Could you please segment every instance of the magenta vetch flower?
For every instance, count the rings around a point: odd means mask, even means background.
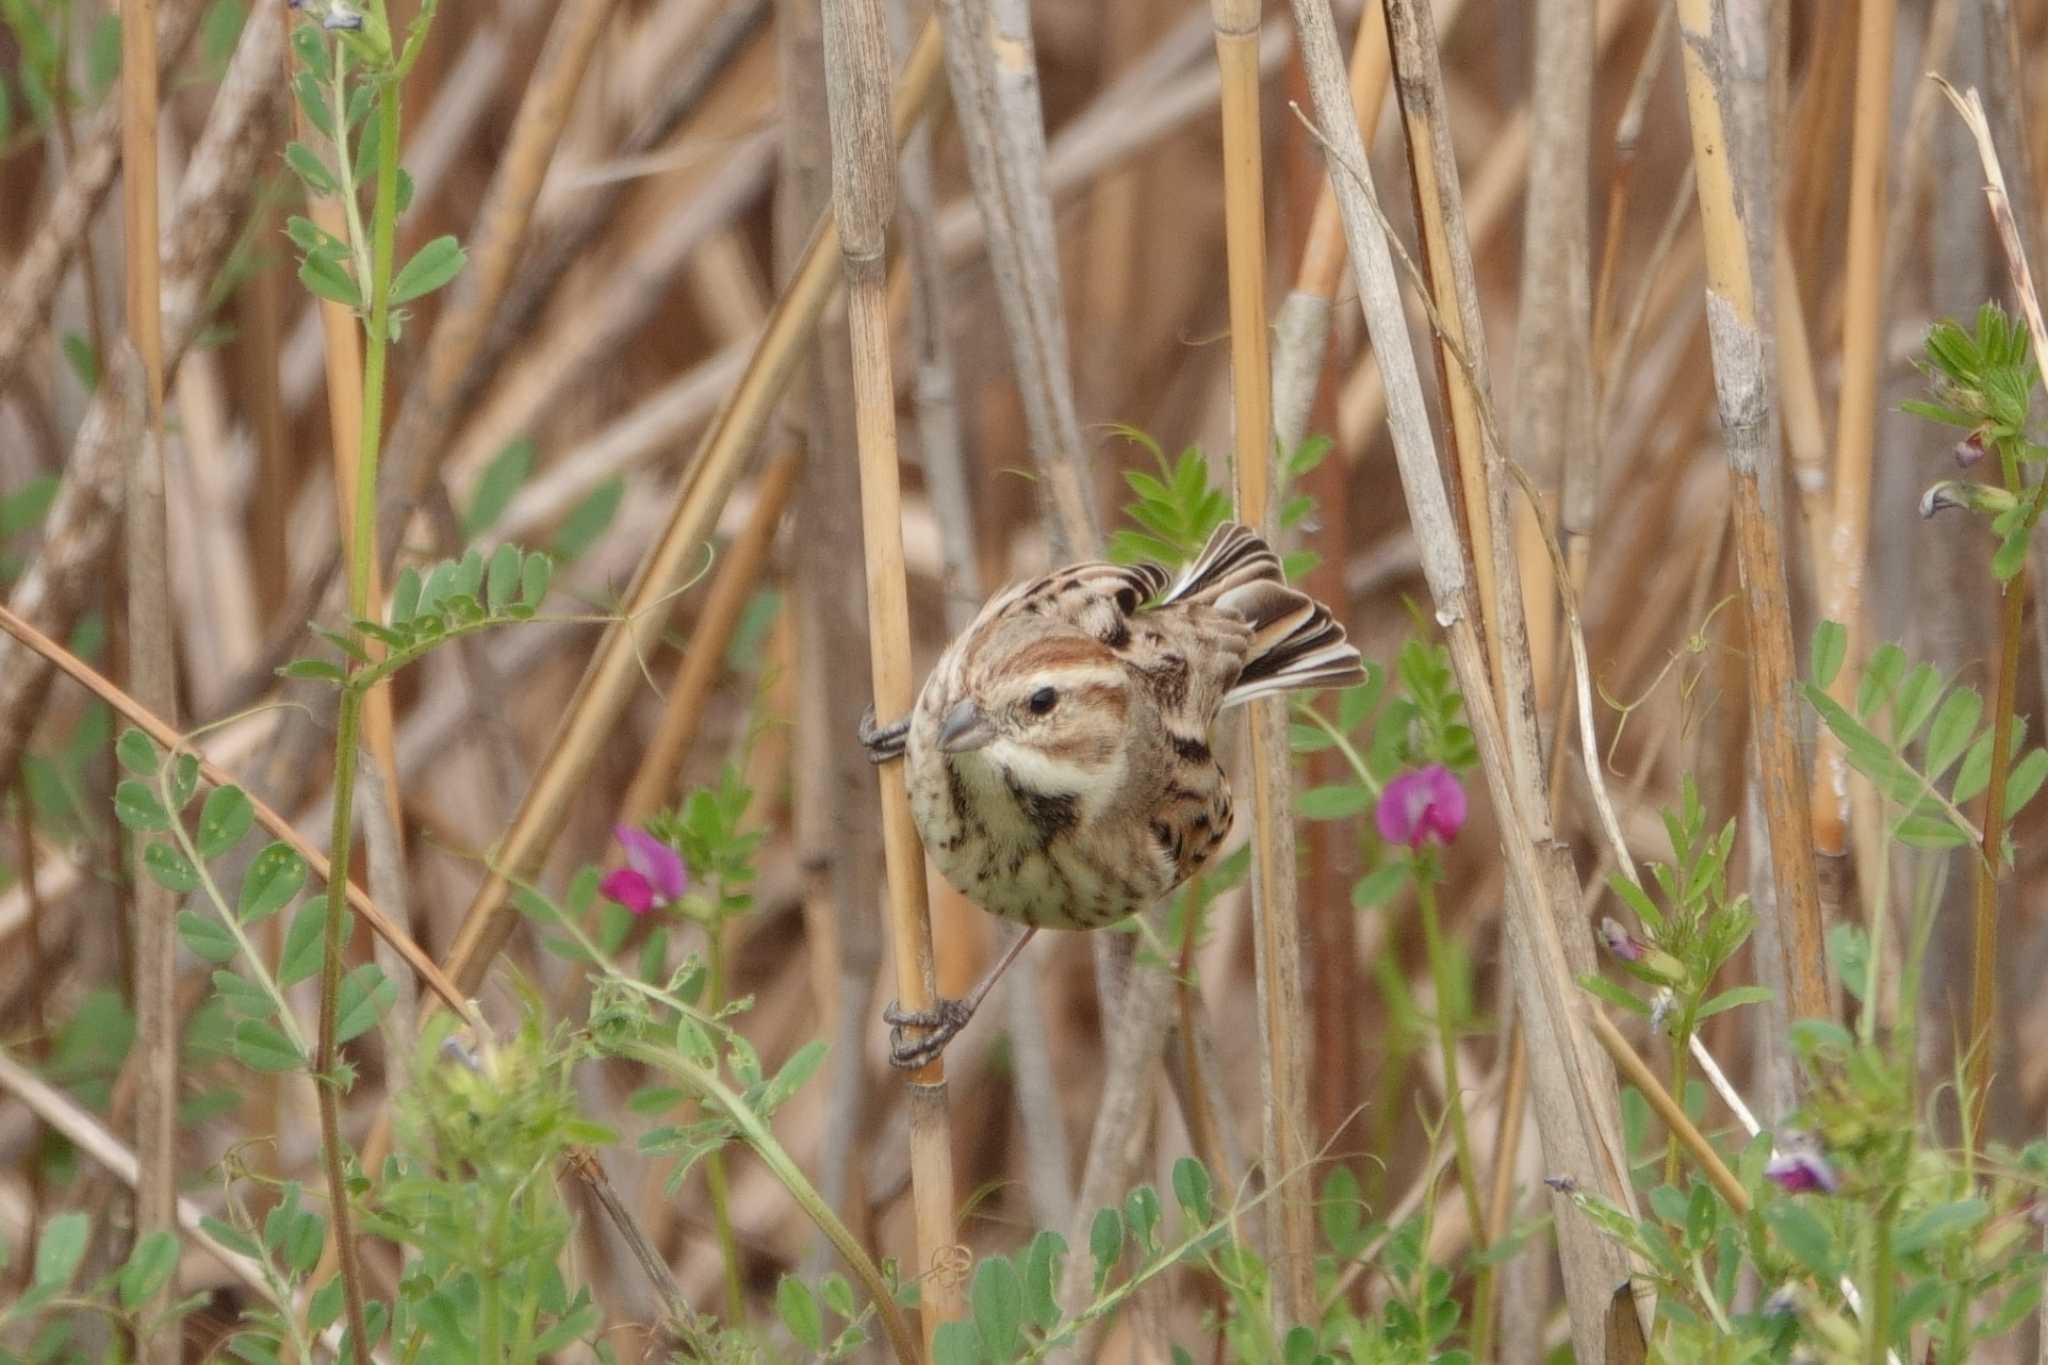
[[[1839,1187],[1839,1177],[1829,1162],[1816,1150],[1802,1148],[1774,1156],[1765,1167],[1764,1175],[1790,1194],[1814,1192],[1833,1194]]]
[[[625,853],[627,865],[609,872],[599,884],[599,890],[606,897],[637,915],[646,914],[650,909],[668,905],[681,897],[688,885],[687,870],[679,854],[668,845],[642,829],[621,825],[613,831]]]
[[[1384,841],[1417,849],[1428,843],[1446,845],[1453,841],[1467,819],[1467,799],[1463,787],[1446,766],[1435,763],[1418,771],[1405,773],[1388,783],[1380,796],[1375,815],[1378,832]]]

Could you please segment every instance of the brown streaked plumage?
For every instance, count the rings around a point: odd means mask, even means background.
[[[993,598],[940,657],[907,720],[862,734],[876,762],[903,755],[913,815],[928,852],[948,881],[987,910],[1036,930],[1101,928],[1148,907],[1212,860],[1230,831],[1233,815],[1229,781],[1211,753],[1212,724],[1223,708],[1270,692],[1358,681],[1360,658],[1326,608],[1285,585],[1277,556],[1247,527],[1226,523],[1178,581],[1159,565],[1080,564],[1014,585]],[[887,1016],[939,1032],[895,1051],[898,1064],[918,1065],[963,1025],[988,982],[966,1004],[947,1002],[929,1016]]]

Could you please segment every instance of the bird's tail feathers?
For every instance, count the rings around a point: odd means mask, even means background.
[[[1365,679],[1359,652],[1348,641],[1343,627],[1324,605],[1285,584],[1280,559],[1260,536],[1242,524],[1226,523],[1218,528],[1199,557],[1168,593],[1161,604],[1186,601],[1206,604],[1244,618],[1254,633],[1246,665],[1223,703],[1229,707],[1261,696],[1303,688],[1352,685]]]

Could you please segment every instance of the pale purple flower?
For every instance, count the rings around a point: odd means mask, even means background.
[[[1446,845],[1453,841],[1467,819],[1467,799],[1463,787],[1446,766],[1434,764],[1420,770],[1400,775],[1387,784],[1376,807],[1376,826],[1384,841],[1417,849],[1428,843]]]
[[[1599,927],[1600,936],[1603,944],[1612,955],[1623,962],[1639,962],[1647,951],[1646,945],[1637,940],[1613,917],[1604,917]]]
[[[1954,447],[1954,457],[1958,466],[1966,469],[1978,463],[1986,454],[1986,447],[1983,432],[1979,430],[1973,432]]]
[[[1832,1195],[1839,1187],[1839,1177],[1832,1166],[1815,1147],[1797,1147],[1773,1157],[1765,1167],[1764,1175],[1788,1193],[1794,1194],[1816,1192]]]
[[[609,872],[600,883],[599,890],[606,897],[637,915],[645,914],[651,909],[668,905],[681,897],[688,885],[687,871],[680,856],[673,848],[642,829],[623,825],[615,827],[614,833],[625,853],[627,865]]]

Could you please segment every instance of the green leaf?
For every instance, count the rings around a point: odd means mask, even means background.
[[[1766,1220],[1781,1246],[1825,1283],[1832,1283],[1840,1277],[1840,1265],[1834,1250],[1830,1232],[1816,1215],[1802,1204],[1788,1199],[1780,1199],[1764,1210]]]
[[[264,989],[235,972],[227,970],[216,970],[212,975],[212,982],[223,1010],[237,1017],[271,1018],[277,1006]]]
[[[778,1315],[797,1342],[813,1352],[822,1350],[824,1343],[823,1320],[816,1298],[809,1286],[795,1276],[784,1275],[778,1283],[775,1300]]]
[[[98,357],[89,339],[75,332],[66,332],[60,340],[60,350],[81,387],[89,393],[98,390],[101,369]]]
[[[187,806],[196,790],[200,771],[199,761],[193,753],[185,752],[176,754],[172,761],[168,785],[168,796],[171,808],[175,810],[182,810]]]
[[[38,529],[43,523],[61,485],[55,475],[42,474],[28,478],[12,491],[0,496],[0,539]]]
[[[764,1116],[773,1113],[791,1098],[816,1071],[827,1054],[828,1044],[822,1040],[813,1040],[797,1050],[783,1065],[764,1090],[757,1106]]]
[[[1091,1254],[1095,1263],[1095,1285],[1099,1290],[1120,1258],[1124,1235],[1123,1215],[1116,1208],[1106,1207],[1098,1210],[1091,1224],[1090,1239]]]
[[[1847,644],[1846,628],[1840,623],[1832,620],[1824,620],[1815,627],[1809,654],[1809,674],[1813,685],[1824,690],[1832,685],[1844,661]]]
[[[508,543],[501,543],[490,557],[486,580],[485,599],[487,609],[494,615],[500,613],[512,602],[518,589],[522,555],[518,548]]]
[[[400,270],[390,286],[390,302],[394,305],[405,303],[438,289],[453,279],[466,264],[466,253],[453,235],[444,235],[427,242]]]
[[[1638,883],[1618,872],[1611,872],[1608,877],[1608,885],[1618,898],[1625,902],[1652,936],[1660,935],[1665,929],[1664,917],[1648,894]]]
[[[544,600],[550,585],[554,568],[553,557],[544,552],[529,552],[523,559],[520,574],[520,603],[529,610],[537,610]]]
[[[247,834],[254,821],[253,808],[246,794],[239,787],[223,786],[210,792],[203,806],[197,829],[196,845],[202,857],[210,859],[218,856],[234,846]]]
[[[1005,1255],[983,1259],[970,1286],[970,1301],[976,1329],[985,1350],[998,1361],[1014,1359],[1023,1346],[1022,1327],[1025,1297],[1022,1280],[1012,1262]]]
[[[602,1311],[593,1303],[586,1302],[564,1317],[535,1340],[531,1349],[532,1357],[539,1358],[562,1352],[571,1345],[596,1333],[602,1325]]]
[[[1387,904],[1407,885],[1411,877],[1410,863],[1397,860],[1383,864],[1355,882],[1351,894],[1351,904],[1358,909],[1367,909]]]
[[[422,589],[422,580],[416,568],[408,566],[399,575],[392,590],[390,622],[394,625],[402,625],[411,621],[416,614]]]
[[[375,963],[363,963],[349,972],[342,982],[337,1007],[336,1040],[339,1044],[351,1041],[371,1028],[396,1000],[397,988]]]
[[[2004,817],[2009,821],[2016,817],[2032,800],[2048,777],[2048,750],[2036,748],[2023,755],[2013,767],[2008,778]]]
[[[262,1250],[259,1244],[240,1228],[210,1216],[202,1216],[200,1224],[201,1230],[228,1250],[253,1258],[260,1258]]]
[[[52,1217],[45,1223],[38,1244],[32,1283],[39,1288],[63,1288],[69,1285],[83,1257],[89,1237],[91,1224],[87,1215],[80,1212],[67,1212]]]
[[[530,473],[537,448],[530,438],[520,437],[509,442],[490,460],[479,479],[462,523],[465,539],[475,539],[496,524]]]
[[[346,674],[340,666],[329,661],[306,658],[292,660],[277,670],[280,676],[291,679],[328,682],[337,685],[344,683]]]
[[[950,1321],[939,1324],[933,1336],[932,1355],[934,1365],[982,1365],[984,1358],[981,1340],[974,1324],[966,1321]]]
[[[1189,1222],[1199,1225],[1207,1224],[1213,1215],[1211,1178],[1201,1161],[1191,1156],[1185,1156],[1177,1160],[1172,1170],[1171,1179],[1177,1201]]]
[[[274,1073],[297,1069],[305,1065],[307,1060],[284,1034],[264,1020],[244,1019],[237,1024],[229,1044],[229,1050],[238,1062],[255,1070]]]
[[[332,172],[321,157],[305,144],[295,141],[287,145],[284,155],[289,168],[299,176],[311,193],[317,196],[331,196],[338,193],[339,187]]]
[[[144,832],[168,828],[170,817],[150,787],[134,779],[125,779],[117,785],[114,802],[117,819],[127,829]]]
[[[1982,713],[1982,699],[1975,690],[1959,687],[1944,700],[1936,712],[1927,738],[1925,772],[1930,781],[1938,781],[1967,747],[1976,731]]]
[[[1297,811],[1301,818],[1313,820],[1331,820],[1355,816],[1371,808],[1373,801],[1371,792],[1360,784],[1351,783],[1309,788],[1296,798]]]
[[[143,865],[148,874],[163,887],[177,894],[189,893],[199,886],[198,875],[190,862],[181,851],[165,841],[152,841],[143,850]]]
[[[621,503],[625,486],[623,477],[616,475],[598,485],[567,514],[557,531],[551,549],[562,561],[573,561],[587,551],[608,529]]]
[[[280,957],[277,975],[279,987],[288,986],[309,978],[319,971],[323,956],[323,931],[326,908],[323,900],[309,900],[295,915],[288,930]]]
[[[232,934],[215,917],[188,910],[178,912],[176,926],[180,940],[194,955],[206,961],[218,964],[230,961],[238,951],[238,946]]]
[[[1595,973],[1589,973],[1579,977],[1579,984],[1589,993],[1611,1005],[1639,1014],[1647,1015],[1650,1011],[1647,1003],[1621,985]]]
[[[157,751],[155,745],[141,730],[132,727],[124,729],[116,743],[116,755],[122,767],[139,778],[153,778],[157,770]]]
[[[297,852],[279,840],[268,845],[252,860],[242,882],[236,916],[244,923],[256,923],[282,909],[304,885],[307,875],[306,864]]]
[[[1933,1246],[1938,1242],[1972,1229],[1990,1214],[1989,1204],[1981,1198],[1970,1198],[1929,1208],[1906,1220],[1897,1230],[1893,1247],[1895,1254],[1903,1256],[1912,1255]]]
[[[1745,985],[1735,987],[1717,994],[1703,1003],[1695,1017],[1697,1023],[1724,1011],[1746,1005],[1766,1003],[1773,998],[1773,992],[1764,986]]]
[[[1026,1253],[1024,1275],[1028,1313],[1041,1330],[1049,1330],[1059,1321],[1061,1315],[1056,1296],[1061,1262],[1068,1252],[1067,1242],[1059,1233],[1046,1228],[1035,1235]]]
[[[302,284],[317,297],[341,304],[355,310],[361,310],[361,300],[355,280],[343,264],[325,253],[306,255],[302,260],[298,275]]]
[[[118,1292],[122,1307],[133,1310],[154,1296],[167,1285],[178,1264],[179,1246],[176,1234],[160,1229],[138,1240],[119,1274]]]
[[[1891,699],[1903,674],[1906,661],[1903,651],[1894,643],[1886,642],[1873,651],[1865,666],[1858,688],[1856,707],[1857,715],[1866,718],[1872,716],[1879,705]]]

